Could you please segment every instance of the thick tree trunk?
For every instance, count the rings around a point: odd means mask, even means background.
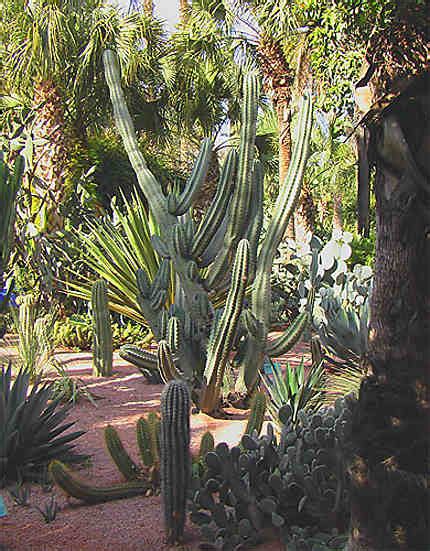
[[[380,123],[372,129],[376,151],[376,208],[377,236],[374,286],[371,302],[371,323],[369,353],[369,375],[362,384],[354,427],[350,468],[351,480],[351,527],[348,551],[389,551],[400,549],[407,551],[428,549],[429,494],[428,481],[430,340],[430,241],[429,237],[430,211],[430,166],[430,114],[427,77],[421,80],[383,113]]]
[[[292,145],[291,140],[291,124],[290,101],[290,96],[288,92],[288,96],[283,101],[277,100],[275,106],[277,114],[279,130],[279,186],[282,186],[285,180],[290,162]],[[292,216],[289,222],[286,232],[286,237],[293,239],[295,238],[295,230],[294,217]],[[280,92],[276,92],[276,97],[280,96]]]
[[[153,15],[154,8],[153,1],[154,0],[144,0],[143,3],[143,10],[146,15],[151,16]]]

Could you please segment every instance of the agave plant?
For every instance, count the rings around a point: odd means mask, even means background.
[[[298,418],[297,415],[300,410],[308,410],[317,409],[321,406],[324,393],[323,389],[324,383],[324,369],[323,362],[314,362],[309,368],[305,367],[303,357],[299,365],[293,367],[287,362],[284,375],[278,364],[272,362],[272,374],[261,374],[261,380],[263,385],[266,389],[270,398],[268,405],[268,413],[275,426],[279,424],[278,412],[284,405],[289,405],[292,411],[292,423],[295,424]]]
[[[86,221],[91,232],[87,233],[82,230],[77,231],[76,236],[84,250],[84,256],[83,261],[86,268],[108,282],[109,292],[109,309],[123,315],[145,325],[147,322],[139,309],[136,298],[139,292],[136,281],[136,273],[138,269],[144,269],[152,281],[161,263],[151,243],[151,236],[158,233],[157,226],[147,211],[141,197],[135,189],[131,201],[123,196],[122,198],[125,208],[125,213],[113,202],[112,204],[113,218],[91,219]],[[84,277],[80,274],[75,274],[75,281],[66,283],[68,293],[89,302],[91,298],[91,289],[94,277]],[[173,302],[173,280],[170,292],[170,302]]]
[[[21,370],[12,382],[12,367],[10,363],[7,368],[2,367],[0,374],[0,487],[7,482],[34,478],[53,459],[58,459],[65,462],[73,462],[85,460],[87,456],[75,453],[75,440],[82,435],[85,431],[65,432],[73,426],[74,422],[63,423],[69,411],[69,407],[59,407],[59,399],[51,400],[52,393],[50,384],[42,384],[37,380],[29,392],[30,374]]]

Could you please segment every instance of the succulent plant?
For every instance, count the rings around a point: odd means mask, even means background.
[[[95,375],[102,376],[110,376],[112,373],[113,353],[111,320],[109,312],[107,290],[106,284],[104,280],[98,280],[93,284],[91,305],[92,309],[93,321],[93,371]]]
[[[39,472],[50,461],[55,458],[68,462],[83,461],[87,456],[76,453],[74,441],[82,435],[85,431],[79,431],[64,433],[68,429],[74,425],[74,421],[63,423],[70,409],[68,406],[60,407],[60,400],[51,400],[51,388],[49,384],[42,384],[36,381],[29,393],[30,374],[20,371],[12,383],[12,367],[10,363],[7,368],[2,367],[0,373],[0,485],[10,481],[36,477]]]
[[[310,526],[324,531],[338,525],[347,526],[349,510],[349,498],[346,483],[342,452],[350,437],[352,412],[356,401],[350,396],[336,402],[335,406],[312,413],[299,411],[297,424],[292,423],[292,408],[286,404],[279,412],[282,430],[279,443],[270,424],[266,435],[259,437],[255,431],[253,435],[246,434],[242,437],[241,445],[230,448],[224,443],[218,444],[213,451],[206,455],[206,470],[202,473],[194,472],[190,491],[191,505],[191,520],[200,526],[203,537],[214,544],[217,549],[229,550],[241,545],[248,545],[261,542],[268,529],[280,531],[279,536],[283,539],[289,532],[292,526]]]
[[[56,460],[50,463],[49,471],[56,485],[58,486],[69,496],[89,504],[93,504],[132,497],[146,494],[151,488],[150,482],[143,480],[136,480],[114,485],[102,487],[90,485],[80,480],[75,476],[71,472],[62,462]]]
[[[138,346],[126,344],[122,346],[119,351],[120,357],[135,365],[144,376],[149,384],[159,384],[163,381],[157,366],[157,355],[147,350],[139,348]]]
[[[246,428],[245,429],[245,434],[253,434],[255,430],[258,435],[259,435],[261,431],[266,411],[267,404],[266,395],[264,392],[258,391],[254,393],[254,394],[251,400],[251,406]]]
[[[263,175],[260,162],[254,158],[259,80],[253,72],[245,76],[243,87],[244,95],[239,149],[230,152],[224,160],[215,199],[198,226],[192,215],[192,205],[205,178],[212,152],[212,142],[204,140],[189,179],[182,191],[173,190],[166,197],[159,183],[150,171],[139,149],[132,121],[122,90],[118,60],[113,52],[106,50],[103,60],[116,123],[125,148],[160,234],[152,238],[153,247],[163,260],[153,280],[144,269],[137,272],[138,300],[142,313],[161,347],[158,364],[163,380],[180,378],[190,384],[192,399],[199,408],[210,414],[219,413],[223,393],[222,388],[239,331],[246,331],[241,359],[238,363],[240,372],[235,389],[238,394],[252,396],[267,351],[266,347],[270,321],[270,275],[274,258],[299,195],[307,155],[312,119],[312,104],[310,94],[304,99],[298,122],[298,140],[293,153],[289,172],[281,192],[273,217],[258,253],[263,217]],[[306,315],[284,337],[280,346],[286,350],[296,341],[307,322]],[[167,296],[171,268],[175,275],[175,303],[167,310]],[[245,326],[242,321],[247,289],[252,296]],[[144,370],[153,371],[152,366],[145,365]]]
[[[105,428],[104,433],[105,441],[107,449],[111,457],[118,469],[125,479],[129,481],[138,478],[140,472],[139,468],[126,451],[116,430],[113,426],[109,425]]]
[[[185,524],[187,494],[191,472],[190,439],[190,397],[187,385],[183,381],[173,380],[168,383],[163,391],[161,398],[161,443],[160,447],[161,469],[161,489],[163,504],[165,527],[168,541],[173,544],[182,538]]]

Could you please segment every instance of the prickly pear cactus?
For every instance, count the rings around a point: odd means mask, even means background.
[[[193,477],[190,495],[191,499],[191,520],[200,526],[203,537],[222,550],[234,549],[239,545],[249,545],[261,542],[266,529],[277,530],[282,540],[286,538],[292,526],[312,526],[325,531],[338,526],[348,527],[349,499],[343,462],[343,451],[350,436],[352,413],[355,403],[353,398],[348,397],[337,401],[335,406],[322,409],[315,414],[299,413],[300,422],[293,427],[291,420],[292,410],[286,405],[280,412],[283,429],[279,443],[269,423],[266,435],[259,437],[255,431],[253,435],[246,434],[242,437],[241,445],[230,448],[224,443],[219,444],[206,457],[206,469],[202,475]]]

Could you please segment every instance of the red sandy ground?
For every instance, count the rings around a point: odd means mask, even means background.
[[[39,486],[33,485],[31,489],[29,508],[15,505],[7,491],[1,490],[9,515],[0,519],[0,550],[33,551],[162,551],[174,548],[165,544],[161,506],[160,496],[131,498],[97,505],[86,506],[72,500],[68,501],[57,487],[53,490],[60,508],[55,522],[46,524],[36,506],[43,507],[52,494],[43,492]],[[69,418],[76,421],[75,429],[82,429],[87,431],[79,440],[79,450],[91,456],[91,465],[79,471],[78,476],[92,484],[105,485],[120,482],[121,478],[104,448],[103,429],[109,423],[117,428],[125,446],[134,459],[138,460],[137,445],[135,441],[135,423],[142,414],[159,409],[162,385],[148,385],[134,367],[120,359],[115,359],[114,376],[110,378],[95,378],[89,375],[90,356],[86,354],[61,355],[66,360],[69,371],[80,378],[98,398],[96,408],[86,400],[82,400],[72,409]],[[224,441],[231,445],[237,444],[246,424],[247,412],[231,409],[232,418],[225,420],[213,419],[201,413],[191,416],[192,438],[192,451],[197,451],[201,434],[210,429],[213,433],[216,443]],[[189,523],[186,527],[186,538],[181,550],[196,551],[200,540],[198,529]],[[299,345],[291,352],[282,358],[296,364],[307,351],[303,345]],[[258,546],[259,551],[281,551],[284,547],[277,541]]]

